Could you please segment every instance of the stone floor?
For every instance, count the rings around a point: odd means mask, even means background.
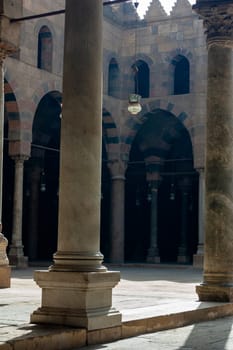
[[[186,266],[147,265],[129,266],[124,265],[117,267],[112,266],[108,269],[121,271],[121,281],[113,291],[113,306],[121,311],[123,320],[122,331],[122,338],[140,335],[140,340],[147,342],[154,341],[149,335],[141,335],[147,333],[191,324],[202,321],[211,320],[219,317],[233,315],[233,305],[222,303],[200,303],[195,292],[195,286],[201,282],[202,278],[201,270]],[[25,343],[21,348],[18,344],[23,342],[25,338],[30,339],[31,343],[28,348],[33,350],[32,344],[36,342],[36,350],[67,349],[73,349],[86,344],[75,340],[69,346],[69,339],[84,336],[81,330],[79,335],[77,330],[47,326],[41,327],[29,325],[30,313],[40,306],[41,291],[34,282],[32,278],[34,269],[46,269],[37,267],[24,270],[12,270],[11,289],[0,289],[0,350],[27,349]],[[46,348],[38,347],[37,341],[41,343],[42,336],[46,343],[54,337],[56,345]],[[192,328],[197,329],[196,325],[187,327],[187,335],[192,333]],[[121,349],[121,347],[109,347],[109,349]],[[155,333],[155,343],[159,333]],[[145,349],[141,345],[137,348]],[[68,334],[68,340],[64,340]],[[128,349],[123,345],[122,349]],[[95,349],[101,349],[100,345]],[[167,349],[165,346],[159,349]],[[188,346],[182,349],[189,349]]]

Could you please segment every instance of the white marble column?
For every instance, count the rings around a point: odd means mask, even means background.
[[[204,225],[205,223],[204,212],[205,204],[204,206],[205,192],[205,184],[204,169],[198,169],[199,174],[199,178],[198,209],[198,245],[196,254],[194,254],[193,259],[193,265],[194,267],[203,268],[204,250],[204,233],[205,229]]]
[[[126,167],[124,162],[117,160],[115,161],[110,161],[108,165],[110,170],[111,176],[111,194],[110,227],[110,263],[124,263],[124,259],[125,227],[125,171]]]
[[[31,173],[30,171],[29,188],[30,193],[29,202],[29,219],[28,217],[29,226],[28,233],[29,231],[28,244],[28,251],[29,259],[32,260],[36,260],[38,256],[38,231],[39,217],[38,219],[39,213],[39,196],[40,186],[41,168],[38,166],[32,166]]]
[[[207,120],[205,182],[206,187],[205,204],[205,234],[204,257],[204,266],[203,283],[195,288],[200,301],[233,301],[233,210],[233,100],[232,96],[233,92],[233,1],[208,1],[200,0],[194,8],[203,17],[207,35],[208,57],[207,100]]]
[[[160,259],[158,243],[158,190],[162,179],[160,174],[162,163],[163,165],[163,160],[159,157],[155,155],[150,155],[145,158],[146,170],[146,176],[147,182],[151,191],[151,197],[150,220],[150,244],[147,255],[147,263],[160,263]]]
[[[24,165],[25,157],[18,157],[14,158],[15,166],[14,188],[13,211],[13,220],[12,239],[9,252],[9,258],[10,264],[18,268],[26,268],[28,265],[28,259],[24,255],[22,240],[22,227],[23,205],[23,185]]]
[[[178,252],[177,261],[179,263],[187,263],[191,260],[190,259],[188,255],[188,213],[189,197],[190,185],[189,180],[188,178],[184,178],[180,183],[181,197],[181,222],[179,240]]]
[[[6,288],[10,287],[10,275],[11,271],[6,253],[6,247],[8,243],[3,234],[2,229],[4,232],[4,227],[2,228],[2,188],[3,166],[3,149],[4,127],[4,76],[3,67],[4,59],[10,54],[16,51],[19,44],[20,36],[20,23],[11,23],[9,19],[13,16],[20,16],[22,8],[21,4],[18,4],[17,9],[13,6],[8,6],[4,0],[1,3],[0,31],[0,288]]]
[[[31,323],[48,323],[77,326],[86,328],[90,330],[119,326],[121,322],[121,314],[112,308],[112,288],[118,283],[120,276],[118,272],[110,272],[102,265],[103,257],[100,251],[100,221],[101,179],[102,83],[102,17],[103,9],[101,0],[87,0],[83,1],[67,0],[65,16],[65,36],[63,86],[63,115],[61,127],[61,147],[59,209],[58,248],[57,252],[54,256],[54,264],[49,271],[36,271],[35,276],[36,283],[42,288],[42,306],[31,315]]]
[[[151,185],[151,209],[150,230],[150,246],[148,250],[147,258],[147,262],[150,263],[160,263],[159,249],[158,246],[158,186],[159,186],[158,182],[153,182],[152,180]]]

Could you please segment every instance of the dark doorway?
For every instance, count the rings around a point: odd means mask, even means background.
[[[162,161],[160,167],[154,164],[154,168],[159,169],[161,179],[158,191],[158,203],[157,207],[158,219],[157,229],[158,231],[158,244],[160,259],[161,263],[176,263],[178,254],[179,247],[181,243],[181,231],[185,226],[185,231],[187,235],[187,243],[188,255],[191,262],[197,246],[198,226],[197,228],[198,216],[198,179],[197,174],[193,167],[193,157],[191,140],[188,132],[180,121],[170,113],[158,110],[150,114],[147,120],[138,132],[132,145],[126,179],[126,212],[125,255],[126,261],[136,262],[146,262],[147,255],[150,241],[150,226],[151,208],[149,188],[146,172],[148,172],[145,161],[145,155],[152,154]]]

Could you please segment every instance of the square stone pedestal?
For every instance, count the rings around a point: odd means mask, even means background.
[[[120,280],[120,272],[77,272],[35,271],[34,278],[36,282],[42,289],[42,306],[31,314],[31,323],[46,323],[63,325],[86,328],[88,330],[92,330],[117,326],[121,325],[121,314],[112,307],[112,289]]]
[[[11,267],[8,265],[2,265],[4,266],[0,266],[0,288],[10,288],[11,284]]]

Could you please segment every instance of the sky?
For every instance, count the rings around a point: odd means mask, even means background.
[[[148,6],[152,0],[138,0],[139,2],[139,6],[138,11],[140,16],[143,16]],[[164,8],[167,13],[169,14],[173,6],[176,1],[177,0],[160,0],[160,1]],[[187,0],[192,4],[196,3],[196,0]]]

